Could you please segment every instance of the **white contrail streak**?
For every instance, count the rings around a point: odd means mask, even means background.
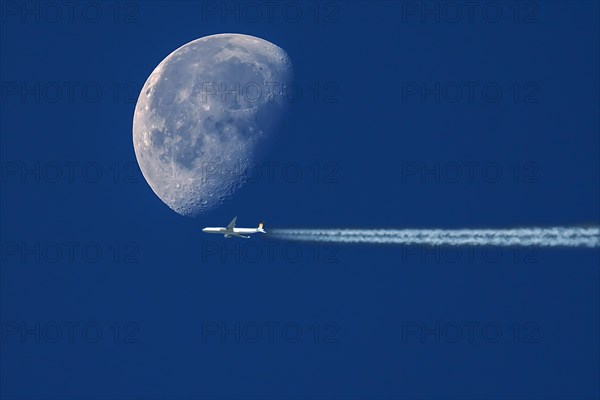
[[[552,247],[600,247],[600,227],[562,227],[540,228],[534,227],[532,228],[500,229],[355,229],[275,229],[270,232],[271,237],[284,240],[321,242],[344,243],[401,244],[408,245],[457,246],[529,246]]]

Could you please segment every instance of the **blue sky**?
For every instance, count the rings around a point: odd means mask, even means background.
[[[489,2],[476,4],[429,2],[285,2],[273,7],[270,3],[162,2],[82,3],[73,9],[62,3],[2,2],[0,49],[1,262],[0,299],[1,322],[0,393],[3,398],[458,398],[597,398],[599,394],[599,249],[474,249],[298,244],[259,238],[241,242],[202,235],[202,227],[226,224],[236,214],[240,226],[253,226],[264,218],[267,229],[296,227],[437,228],[599,225],[599,5],[594,2]],[[155,196],[138,169],[132,143],[133,109],[142,84],[160,61],[180,45],[204,36],[228,31],[261,37],[283,48],[290,55],[301,97],[291,105],[281,130],[257,162],[260,175],[220,208],[193,220],[176,214]]]

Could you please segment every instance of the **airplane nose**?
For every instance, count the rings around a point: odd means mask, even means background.
[[[205,232],[206,232],[206,228],[203,228],[202,231]]]

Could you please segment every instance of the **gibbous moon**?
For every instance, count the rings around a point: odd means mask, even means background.
[[[188,43],[172,52],[154,69],[143,87],[136,104],[133,125],[133,141],[137,161],[146,180],[157,196],[174,211],[184,216],[195,216],[216,207],[232,195],[244,182],[244,171],[251,163],[261,145],[276,129],[286,105],[286,85],[292,80],[292,64],[285,51],[272,43],[256,37],[239,34],[219,34],[201,38]]]

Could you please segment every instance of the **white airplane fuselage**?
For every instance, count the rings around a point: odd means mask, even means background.
[[[222,234],[225,238],[238,237],[245,238],[249,238],[249,234],[261,233],[265,234],[266,232],[263,228],[262,222],[257,228],[236,228],[235,225],[236,218],[235,217],[227,227],[207,227],[202,230],[203,232],[213,234]]]

